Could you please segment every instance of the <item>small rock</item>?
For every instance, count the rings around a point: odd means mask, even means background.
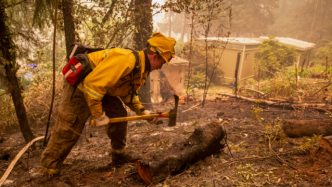
[[[15,181],[11,180],[5,180],[3,184],[3,186],[11,184]]]

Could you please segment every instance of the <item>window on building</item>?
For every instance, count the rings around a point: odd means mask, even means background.
[[[250,59],[249,58],[249,54],[246,54],[246,60]]]

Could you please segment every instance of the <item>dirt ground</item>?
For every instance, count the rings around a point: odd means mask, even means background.
[[[331,155],[322,152],[316,154],[317,147],[313,139],[297,138],[297,139],[274,137],[270,135],[275,131],[278,119],[315,119],[330,118],[326,113],[313,110],[294,110],[265,106],[260,106],[264,111],[256,116],[254,104],[230,98],[219,103],[211,102],[207,103],[204,108],[198,107],[192,110],[185,111],[199,102],[194,102],[179,106],[177,125],[171,128],[167,126],[167,118],[162,125],[151,125],[144,121],[130,122],[128,127],[127,146],[127,152],[146,158],[150,156],[156,151],[161,151],[168,148],[172,143],[182,141],[189,137],[197,126],[202,126],[214,120],[219,120],[226,132],[228,145],[221,152],[189,166],[181,173],[175,176],[170,176],[163,182],[151,185],[163,187],[202,186],[295,186],[301,187],[322,186],[332,186],[332,180]],[[50,180],[43,176],[42,169],[39,162],[42,150],[42,141],[36,143],[35,148],[30,150],[23,155],[16,165],[3,186],[81,186],[147,186],[141,179],[137,178],[137,169],[136,164],[127,164],[118,169],[111,167],[110,142],[103,128],[90,127],[87,125],[77,143],[65,161],[61,175]],[[0,175],[2,176],[14,157],[24,146],[24,141],[20,132],[6,134],[0,144]],[[154,110],[166,111],[172,108],[171,103],[153,105]],[[270,146],[279,156],[281,161],[277,160],[271,153]],[[44,131],[42,128],[39,132],[34,132],[36,136],[42,136]],[[256,121],[252,120],[253,114],[260,119]],[[305,147],[307,145],[308,151],[301,151]],[[268,137],[273,137],[269,141]]]

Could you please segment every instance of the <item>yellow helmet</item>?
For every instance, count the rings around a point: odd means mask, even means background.
[[[175,55],[175,51],[174,47],[176,43],[175,39],[173,38],[167,37],[160,33],[153,33],[153,37],[148,40],[148,44],[147,46],[151,51],[155,52],[159,55],[167,62],[167,63],[169,67],[169,62]]]

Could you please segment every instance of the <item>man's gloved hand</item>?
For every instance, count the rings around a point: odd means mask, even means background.
[[[106,116],[105,112],[101,115],[103,116],[97,117],[96,116],[94,120],[96,125],[97,126],[103,126],[108,124],[109,122],[109,117]]]
[[[152,120],[148,120],[146,121],[150,124],[159,124],[163,123],[162,120],[156,117],[157,118],[150,119]],[[146,115],[155,114],[157,113],[154,113],[148,110],[144,110],[142,113],[142,115]]]

